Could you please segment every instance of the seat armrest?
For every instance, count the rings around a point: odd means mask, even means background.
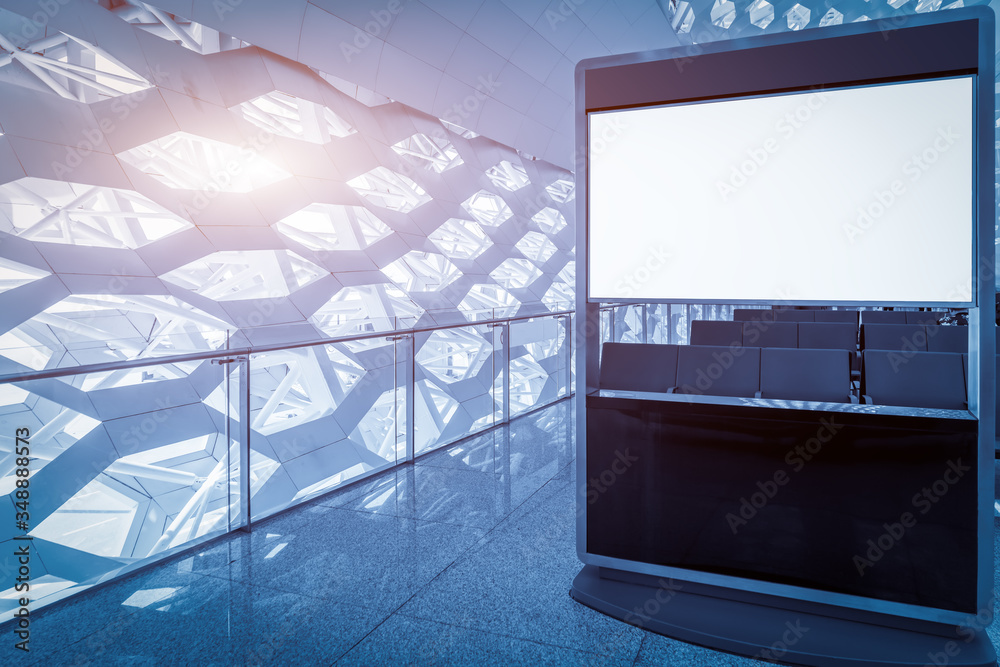
[[[867,395],[861,395],[861,404],[864,404],[869,405],[874,404],[874,403],[871,397]]]
[[[851,393],[850,395],[849,393],[849,402],[852,404],[859,404],[859,400],[858,398],[855,394]]]
[[[760,399],[761,397],[762,399],[762,393],[760,390],[756,390],[755,393],[754,398]]]

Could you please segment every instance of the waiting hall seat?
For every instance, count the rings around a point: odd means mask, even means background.
[[[690,345],[678,347],[676,387],[675,393],[754,398],[759,389],[761,348],[745,347],[733,349],[727,346]]]
[[[800,349],[766,348],[761,350],[760,387],[759,397],[766,398],[829,402],[857,402],[857,398],[851,394],[851,355],[844,349]]]
[[[666,393],[675,383],[677,360],[677,345],[605,342],[602,347],[599,387],[603,389],[656,392]]]
[[[880,311],[866,310],[861,312],[861,321],[862,325],[869,324],[907,324],[905,311]]]
[[[928,352],[945,352],[966,353],[968,349],[969,327],[931,324],[925,326]]]
[[[923,325],[897,324],[861,324],[860,346],[862,350],[875,349],[885,350],[922,351],[927,351],[927,336]]]
[[[968,409],[963,354],[938,352],[903,352],[892,350],[863,350],[862,356],[861,392],[866,403],[900,406],[963,410]]]
[[[698,345],[739,346],[743,344],[742,335],[742,322],[730,321],[692,320],[691,339],[691,345]]]
[[[915,324],[936,325],[940,319],[949,313],[942,311],[916,311],[914,312],[905,312],[906,323],[911,324]]]
[[[775,347],[794,348],[798,346],[798,330],[799,324],[795,322],[777,322],[772,323],[756,322],[742,322],[742,341],[744,346],[751,347]]]
[[[799,323],[798,330],[799,347],[815,349],[840,349],[855,353],[858,345],[857,336],[857,329],[854,325],[843,322],[816,322],[812,323]]]
[[[789,308],[780,308],[774,311],[775,315],[775,321],[780,322],[812,322],[816,320],[814,318],[817,311]]]
[[[858,325],[858,311],[854,310],[820,310],[815,312],[815,322],[827,322],[850,323],[857,329]]]
[[[733,313],[733,321],[749,321],[774,322],[774,311],[771,309],[756,309],[734,308]]]
[[[798,329],[798,347],[809,349],[837,349],[847,351],[850,355],[852,374],[852,378],[860,380],[860,358],[858,354],[858,331],[855,323],[841,322],[816,322],[812,323],[800,323]]]

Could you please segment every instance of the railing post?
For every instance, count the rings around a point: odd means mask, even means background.
[[[565,396],[572,395],[572,362],[573,342],[572,337],[573,331],[571,315],[556,316],[563,322],[566,345],[565,374]]]
[[[412,462],[415,457],[415,376],[415,337],[412,333],[402,337],[405,342],[405,353],[407,357],[404,361],[405,405],[405,461]]]
[[[239,464],[240,476],[240,501],[241,511],[244,517],[244,524],[240,528],[246,532],[251,532],[251,450],[250,446],[251,424],[250,389],[250,359],[249,355],[239,357],[240,367],[239,398],[240,440],[240,459]]]
[[[236,467],[239,484],[239,513],[240,523],[234,529],[231,509],[229,516],[229,532],[236,530],[250,531],[250,434],[250,416],[249,355],[235,355],[230,357],[212,359],[210,363],[220,366],[223,370],[223,383],[225,387],[225,421],[226,457],[231,457],[233,437],[231,426],[233,416],[229,412],[232,406],[231,397],[232,371],[234,362],[238,364],[239,384],[237,392],[239,429],[237,435],[239,452]],[[226,479],[227,487],[227,506],[231,508],[231,498],[232,460],[228,460]]]
[[[393,344],[394,420],[395,434],[394,438],[397,461],[399,451],[398,447],[400,438],[399,425],[402,420],[404,430],[403,434],[404,440],[403,462],[412,462],[415,458],[415,426],[414,422],[415,410],[414,402],[415,398],[415,333],[406,333],[385,337]],[[399,405],[399,390],[402,378],[404,407],[401,412]],[[403,360],[399,358],[401,341],[403,341]],[[399,377],[401,364],[403,377]]]
[[[512,379],[510,364],[510,338],[511,322],[497,324],[496,330],[499,332],[501,348],[501,362],[504,375],[503,385],[503,399],[502,406],[501,423],[507,423],[510,419],[510,387]]]

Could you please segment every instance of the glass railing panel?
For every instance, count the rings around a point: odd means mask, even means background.
[[[0,572],[10,583],[16,570],[12,536],[29,537],[37,565],[33,568],[32,601],[35,609],[371,474],[565,396],[572,390],[571,351],[565,316],[541,316],[532,319],[410,333],[400,332],[360,339],[246,353],[246,339],[226,358],[164,361],[136,367],[115,366],[49,378],[0,383],[0,492],[8,495],[0,520],[23,531],[5,530]],[[52,369],[81,359],[43,345],[20,343],[17,354],[4,354],[13,373]],[[94,349],[103,363],[116,342],[93,340],[76,349]],[[18,498],[18,469],[25,462],[29,471],[27,498]],[[17,599],[13,588],[0,592],[0,612],[13,610]],[[177,351],[204,353],[202,337],[184,344],[176,337]],[[17,429],[26,429],[29,455],[17,456]],[[206,333],[180,327],[184,336]],[[225,335],[212,343],[225,348]]]
[[[494,349],[494,328],[487,325],[452,328],[420,333],[415,336],[415,448],[418,455],[494,425],[497,421],[497,381],[503,364],[497,363],[500,352]]]
[[[613,322],[611,338],[614,342],[633,343],[644,343],[644,336],[645,324],[643,315],[644,311],[644,306],[640,304],[630,304],[613,308],[611,312]]]
[[[0,384],[0,491],[7,499],[0,506],[1,543],[0,573],[6,589],[0,592],[0,612],[10,612],[20,595],[12,588],[18,567],[14,549],[31,539],[31,596],[33,610],[141,565],[227,532],[231,526],[230,449],[226,434],[225,403],[214,399],[217,390],[224,387],[222,367],[206,360],[182,375],[160,366],[148,366],[146,379],[117,386],[105,373]]]
[[[250,394],[251,460],[254,470],[251,491],[252,518],[256,520],[331,490],[353,479],[396,464],[399,459],[397,423],[397,393],[404,380],[396,371],[396,343],[387,337],[252,354],[250,361]]]
[[[560,317],[540,317],[527,320],[512,321],[510,325],[509,397],[510,403],[510,417],[559,399],[568,360],[566,329]]]

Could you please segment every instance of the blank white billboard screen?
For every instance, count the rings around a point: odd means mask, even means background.
[[[598,301],[628,300],[895,303],[968,303],[972,301],[973,251],[973,86],[971,77],[957,78],[593,113],[589,114],[589,298]]]

